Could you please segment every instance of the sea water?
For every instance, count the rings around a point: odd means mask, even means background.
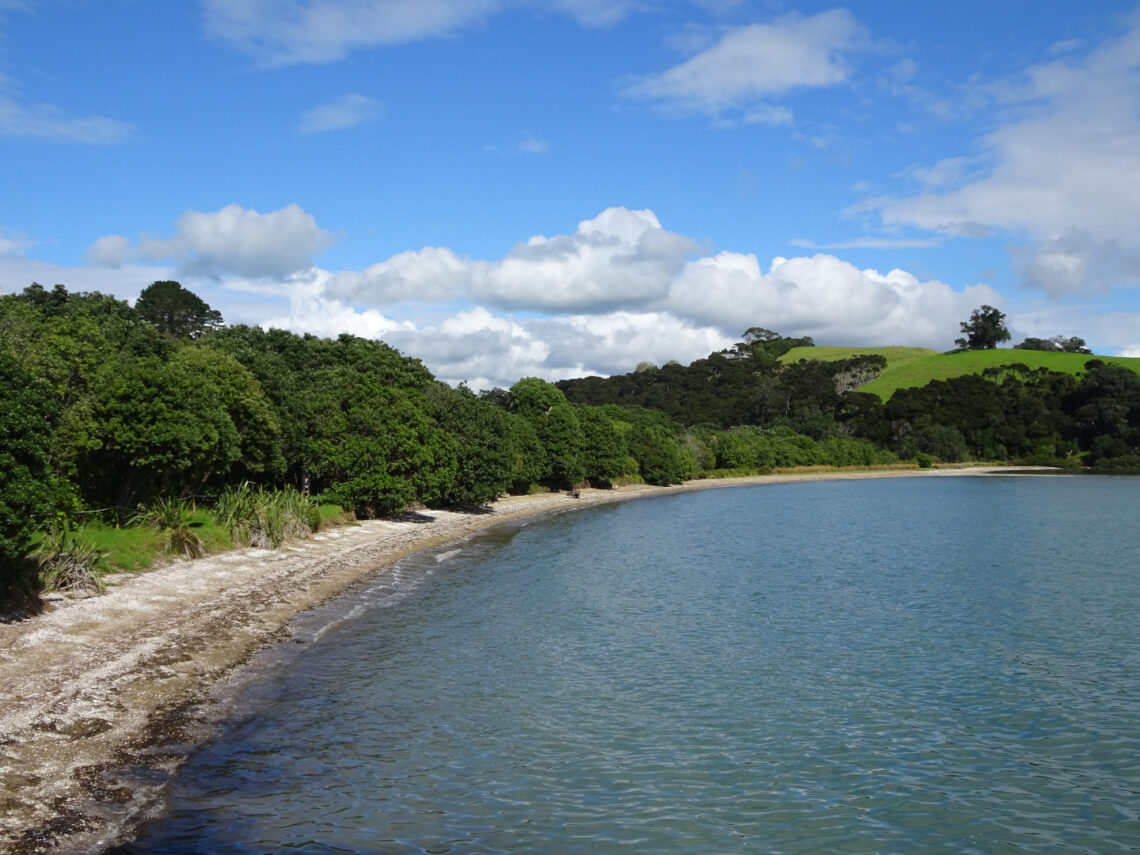
[[[131,852],[609,853],[862,852],[1130,852],[1140,844],[1140,478],[1054,477],[925,478],[802,483],[714,490],[608,505],[492,529],[443,550],[410,558],[389,574],[298,620],[293,640],[266,651],[233,692],[234,721],[187,763],[172,790],[169,814],[146,830]]]

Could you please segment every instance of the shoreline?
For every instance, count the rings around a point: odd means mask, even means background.
[[[692,481],[670,487],[635,485],[608,490],[584,489],[577,500],[561,492],[498,499],[489,512],[422,511],[398,520],[372,520],[323,530],[309,540],[287,543],[277,550],[248,548],[212,554],[192,561],[177,561],[137,574],[115,574],[103,596],[64,600],[43,614],[0,627],[0,793],[0,851],[16,853],[98,853],[130,838],[137,827],[161,807],[164,788],[188,754],[209,735],[218,713],[215,691],[224,679],[269,644],[286,636],[291,619],[382,573],[410,554],[456,542],[475,532],[508,521],[615,502],[698,490],[827,480],[1029,474],[1057,471],[1044,467],[977,466],[949,469],[833,470]]]

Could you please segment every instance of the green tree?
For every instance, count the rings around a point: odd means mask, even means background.
[[[596,487],[611,488],[623,472],[628,451],[621,432],[616,424],[608,417],[603,409],[586,405],[574,405],[574,410],[582,431],[582,455],[585,478]]]
[[[175,281],[156,281],[142,291],[135,305],[135,309],[143,319],[149,321],[163,334],[175,338],[199,338],[205,331],[222,326],[222,316],[199,297]]]
[[[326,496],[365,517],[395,513],[416,502],[439,504],[456,477],[456,441],[436,426],[428,414],[422,394],[387,386],[375,374],[358,372],[346,365],[321,369],[314,378],[309,429],[310,438],[305,453],[305,465],[315,478],[314,489],[322,490]]]
[[[1028,337],[1020,343],[1014,346],[1015,349],[1032,350],[1051,352],[1057,352],[1090,354],[1091,352],[1082,338],[1074,336],[1070,337],[1058,335],[1047,339]]]
[[[119,372],[100,393],[93,407],[94,441],[77,461],[77,477],[86,498],[116,506],[121,517],[133,510],[139,501],[170,492],[191,493],[217,472],[226,472],[240,457],[240,438],[217,388],[190,366],[177,361],[164,363],[155,358],[122,360]]]
[[[4,600],[21,581],[20,564],[28,550],[30,536],[49,509],[48,460],[54,404],[50,389],[23,369],[12,354],[0,350],[0,484],[3,488],[0,492],[0,601]]]
[[[186,368],[214,387],[237,435],[238,453],[231,469],[215,473],[231,484],[245,480],[271,480],[281,476],[285,466],[283,452],[280,421],[257,379],[231,355],[213,347],[196,344],[180,348],[171,359],[172,363]]]
[[[959,323],[964,337],[956,339],[955,343],[959,348],[973,350],[996,348],[999,343],[1010,339],[1010,334],[1005,325],[1006,315],[992,306],[983,305],[971,313],[969,320]]]
[[[511,451],[507,413],[489,402],[481,400],[463,384],[456,390],[440,382],[429,388],[426,396],[430,413],[439,427],[455,440],[457,465],[454,478],[441,491],[439,501],[446,505],[484,504],[493,500],[511,486]]]
[[[511,387],[510,410],[530,422],[545,452],[544,479],[548,479],[553,485],[567,487],[580,483],[586,477],[582,457],[582,431],[576,415],[562,391],[553,385],[535,377],[521,379]]]

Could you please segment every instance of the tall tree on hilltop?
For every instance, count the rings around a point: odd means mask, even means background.
[[[959,324],[964,337],[956,339],[955,343],[959,348],[971,350],[986,349],[995,349],[1000,342],[1009,340],[1011,336],[1005,325],[1006,315],[992,306],[983,305],[971,313],[970,319]]]
[[[195,294],[174,281],[156,281],[142,291],[134,307],[141,317],[151,323],[163,334],[175,338],[197,338],[209,329],[220,327],[223,322],[221,313],[213,309]]]

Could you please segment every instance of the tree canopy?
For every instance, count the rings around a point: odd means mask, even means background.
[[[1011,338],[1010,334],[1005,325],[1006,315],[992,306],[983,305],[971,313],[969,320],[959,323],[964,337],[954,340],[959,348],[971,350],[991,349],[996,348],[998,344]]]
[[[134,306],[141,318],[151,323],[163,334],[171,337],[196,339],[210,329],[220,327],[223,321],[221,313],[213,309],[195,294],[174,281],[156,281],[142,291]]]

